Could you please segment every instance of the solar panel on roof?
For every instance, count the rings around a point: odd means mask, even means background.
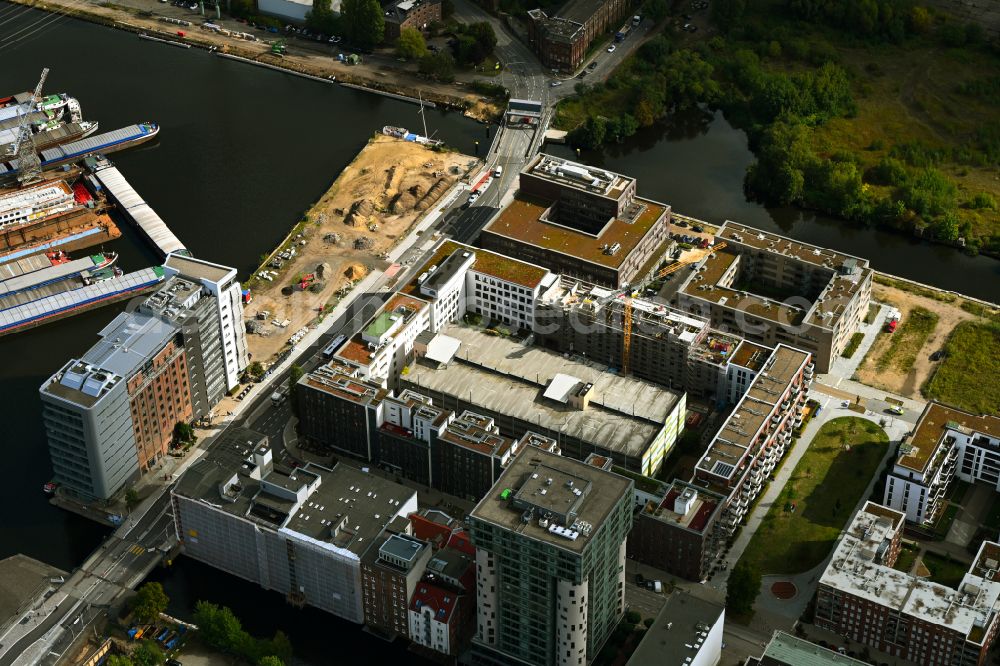
[[[717,461],[713,467],[712,472],[721,476],[728,477],[733,470],[735,469],[734,465]]]

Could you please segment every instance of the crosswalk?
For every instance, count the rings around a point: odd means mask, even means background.
[[[144,547],[137,544],[132,546],[129,550],[129,552],[136,556],[144,554],[147,551]]]

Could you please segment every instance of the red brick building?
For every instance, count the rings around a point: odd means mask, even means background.
[[[187,364],[183,346],[176,340],[171,340],[129,379],[127,386],[134,434],[140,469],[147,470],[166,454],[172,441],[175,427],[179,422],[189,423],[193,418],[193,409],[189,387]]]
[[[890,655],[921,665],[981,666],[988,663],[988,653],[998,631],[998,601],[1000,597],[1000,543],[983,542],[975,559],[956,589],[894,569],[906,517],[903,513],[869,501],[855,516],[835,550],[817,588],[814,621],[815,625]]]
[[[528,31],[529,43],[534,49],[545,66],[563,72],[571,72],[581,65],[586,54],[592,43],[602,34],[610,32],[618,28],[630,13],[631,3],[626,0],[570,0],[551,17],[539,8],[528,11]]]
[[[427,543],[406,534],[399,533],[381,537],[375,540],[362,557],[361,566],[363,611],[365,624],[371,629],[393,639],[396,635],[409,636],[408,608],[410,599],[423,574],[431,555],[431,549]]]
[[[385,42],[393,42],[398,39],[403,28],[413,28],[422,32],[426,31],[431,22],[442,22],[441,0],[399,0],[385,5],[384,6],[385,15],[384,20],[385,29],[384,36]]]

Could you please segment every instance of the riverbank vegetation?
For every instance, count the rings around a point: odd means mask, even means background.
[[[877,224],[977,251],[1000,254],[1000,182],[994,177],[1000,161],[1000,116],[996,111],[1000,80],[994,73],[1000,63],[1000,46],[987,43],[978,24],[965,25],[908,0],[727,0],[713,3],[713,18],[723,32],[697,42],[668,32],[649,39],[602,84],[577,83],[578,95],[559,104],[555,124],[571,131],[569,141],[584,149],[623,139],[679,110],[698,104],[721,109],[731,123],[745,130],[757,159],[745,175],[746,190],[768,204],[794,204],[864,224]]]
[[[1000,346],[1000,321],[965,321],[956,327],[944,347],[944,358],[924,387],[923,391],[926,397],[978,414],[995,414],[1000,412],[1000,384],[995,380],[1000,374],[1000,359],[995,352]]]
[[[195,606],[194,621],[198,626],[200,638],[208,645],[223,652],[234,655],[250,663],[260,666],[279,666],[284,663],[290,663],[292,656],[292,648],[287,636],[279,629],[271,639],[256,638],[243,629],[240,621],[229,608],[204,601],[198,601]]]

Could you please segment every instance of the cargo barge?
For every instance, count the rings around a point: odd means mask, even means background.
[[[162,266],[154,266],[89,285],[83,285],[76,289],[49,296],[21,305],[0,311],[0,336],[22,331],[84,311],[123,300],[146,292],[154,288],[164,280],[165,274]]]
[[[51,251],[43,255],[36,255],[17,260],[14,269],[20,273],[0,281],[0,311],[35,300],[40,297],[71,290],[78,286],[92,284],[114,274],[103,270],[113,266],[117,259],[117,255],[113,253],[100,253],[80,259],[73,260],[63,251]],[[44,265],[38,258],[44,258],[48,265]],[[10,269],[3,264],[0,269]],[[33,270],[24,270],[33,266]]]
[[[70,143],[42,150],[40,154],[42,169],[48,169],[72,162],[97,153],[105,154],[136,146],[154,139],[158,135],[159,127],[156,123],[144,122]],[[12,180],[16,176],[18,168],[15,159],[5,163],[0,163],[0,179]]]

